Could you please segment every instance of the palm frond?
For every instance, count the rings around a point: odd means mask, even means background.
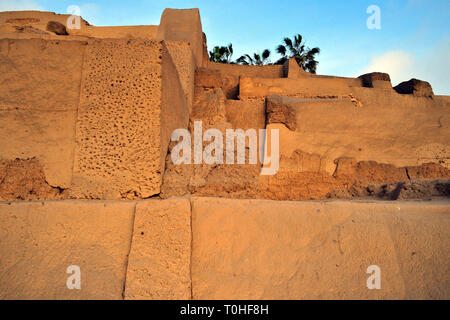
[[[293,47],[292,40],[289,38],[287,37],[283,39],[284,42],[289,49],[292,49]]]
[[[279,45],[276,49],[277,53],[281,54],[283,56],[287,55],[286,54],[286,47],[283,45]]]
[[[295,47],[299,47],[302,42],[302,36],[299,34],[298,34],[294,36],[294,41]]]

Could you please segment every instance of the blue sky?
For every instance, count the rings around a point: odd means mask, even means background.
[[[34,9],[65,13],[69,5],[80,5],[82,17],[94,25],[102,26],[111,25],[132,25],[159,24],[161,14],[164,8],[200,8],[203,27],[208,39],[208,47],[233,43],[236,58],[245,53],[261,52],[268,47],[272,52],[272,62],[277,59],[275,49],[285,36],[291,37],[297,33],[302,34],[309,47],[320,47],[318,74],[323,74],[343,76],[357,76],[364,72],[375,71],[388,72],[391,76],[393,84],[415,77],[431,82],[436,94],[450,94],[450,0],[383,0],[309,1],[297,0],[293,1],[215,0],[142,0],[138,1],[92,0],[85,1],[21,0],[0,0],[0,10],[16,10]],[[369,5],[378,5],[381,11],[381,30],[369,30],[365,24],[370,15],[366,11]]]

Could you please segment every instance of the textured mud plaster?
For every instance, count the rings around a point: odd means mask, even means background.
[[[137,202],[133,236],[127,271],[125,299],[191,299],[190,266],[191,247],[190,204],[189,199],[172,199],[168,200],[153,200]]]
[[[2,138],[0,142],[0,159],[7,160],[36,158],[42,165],[46,181],[52,186],[56,187],[67,188],[71,186],[73,157],[74,152],[75,132],[76,111],[50,111],[22,110],[0,110],[0,135]]]
[[[391,164],[398,167],[409,166],[416,166],[430,162],[434,162],[448,168],[450,156],[449,149],[450,127],[449,106],[435,104],[431,99],[400,95],[394,92],[389,93],[384,89],[386,99],[375,99],[380,93],[370,93],[381,90],[370,88],[353,88],[355,95],[362,103],[364,107],[357,107],[347,99],[339,99],[313,100],[286,98],[282,100],[296,111],[297,131],[292,131],[280,124],[271,124],[267,127],[280,129],[280,154],[289,157],[296,149],[309,153],[316,153],[323,157],[326,164],[326,171],[331,175],[335,169],[335,159],[343,157],[351,157],[359,161],[375,161],[379,163]],[[428,100],[428,104],[423,103]]]
[[[206,88],[221,88],[222,86],[222,75],[220,71],[215,69],[205,68],[197,68],[195,72],[195,85],[198,86]]]
[[[2,75],[0,79],[0,110],[16,109],[23,110],[56,111],[62,110],[68,111],[77,109],[79,95],[82,59],[85,46],[83,42],[77,41],[61,41],[37,39],[18,40],[2,39],[0,43],[0,71]]]
[[[11,200],[27,200],[50,199],[60,199],[64,197],[66,193],[60,188],[51,187],[47,182],[41,164],[35,157],[31,159],[0,160],[0,201]]]
[[[398,202],[389,203],[383,202],[287,202],[256,200],[231,200],[207,198],[193,198],[193,226],[192,282],[194,299],[400,299],[404,298],[429,299],[448,299],[450,295],[450,283],[448,257],[450,246],[450,210],[448,201],[430,203]],[[370,290],[365,286],[369,275],[365,272],[370,265],[378,265],[381,269],[381,290]]]
[[[227,121],[231,123],[234,128],[247,130],[248,129],[264,129],[266,120],[266,106],[264,101],[251,101],[231,100],[227,99],[225,107],[226,107],[226,115]]]
[[[182,82],[184,82],[189,93],[193,90],[193,80],[194,71],[191,65],[189,71],[183,72],[182,80],[180,83],[180,75],[167,48],[163,44],[162,49],[162,95],[160,119],[160,141],[161,145],[160,154],[160,172],[161,180],[164,173],[166,156],[168,152],[168,148],[170,141],[170,137],[174,130],[182,128],[187,129],[189,122],[190,103],[186,100],[192,99],[192,96],[188,97],[183,90]],[[182,71],[180,64],[180,71]]]
[[[139,26],[87,26],[82,29],[82,32],[79,32],[80,35],[87,36],[95,38],[118,38],[133,39],[137,38],[146,39],[156,39],[157,35],[158,26],[150,25],[143,25]]]
[[[46,31],[46,28],[49,21],[55,21],[60,23],[66,26],[67,20],[71,15],[69,14],[55,14],[54,12],[34,11],[7,11],[5,12],[0,12],[0,25],[6,25],[30,27],[34,29],[42,31]],[[80,29],[69,29],[67,30],[70,35],[75,34],[85,34],[85,28],[89,26],[89,23],[85,21],[81,16],[80,18]]]
[[[273,78],[280,78],[284,77],[284,69],[282,65],[271,65],[257,66],[253,66],[234,64],[227,64],[208,61],[207,68],[219,70],[223,76],[241,76],[250,77]]]
[[[146,40],[90,40],[86,49],[77,125],[76,150],[74,169],[74,186],[72,190],[73,196],[80,197],[108,199],[141,197],[145,198],[159,193],[170,134],[174,129],[187,127],[188,109],[175,67],[163,42]]]
[[[161,40],[174,41],[180,41],[189,43],[192,51],[194,55],[197,66],[202,66],[204,49],[203,46],[203,37],[202,26],[199,11],[196,7],[195,9],[165,9],[161,17],[160,24],[158,28],[157,38]]]
[[[127,257],[130,245],[132,229],[132,219],[135,204],[130,202],[94,202],[68,200],[64,201],[48,201],[0,203],[0,299],[121,299],[125,280]],[[78,265],[81,270],[81,290],[69,290],[66,285],[66,280],[70,275],[66,271],[69,265]]]
[[[347,79],[323,78],[310,77],[290,78],[268,78],[241,76],[239,86],[239,96],[241,100],[264,100],[267,95],[280,95],[303,98],[329,98],[346,97],[350,95],[351,93]]]
[[[2,75],[0,79],[0,135],[2,139],[0,143],[0,158],[7,159],[23,159],[36,157],[42,164],[47,181],[50,185],[65,188],[70,187],[72,178],[72,169],[75,134],[75,124],[79,95],[82,59],[85,46],[81,41],[50,41],[37,39],[25,40],[16,40],[2,39],[0,43],[0,71]]]
[[[275,123],[281,123],[294,132],[296,130],[297,122],[296,118],[295,109],[288,104],[283,102],[283,96],[271,95],[266,98],[266,124]]]

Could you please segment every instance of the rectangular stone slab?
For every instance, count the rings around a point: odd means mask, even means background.
[[[191,299],[190,265],[191,247],[190,204],[189,199],[172,199],[160,201],[154,200],[137,202],[132,244],[130,254],[126,282],[125,299]]]
[[[170,136],[173,130],[187,127],[189,114],[186,98],[182,89],[175,66],[163,41],[114,39],[93,39],[88,41],[85,55],[78,113],[72,196],[79,198],[110,199],[129,198],[146,198],[159,193]]]
[[[192,198],[193,249],[192,254],[192,287],[194,299],[450,299],[450,267],[448,263],[448,254],[450,247],[450,201],[434,202],[308,202],[273,201],[261,200],[237,200],[213,198]],[[381,290],[369,290],[365,284],[370,275],[366,271],[372,264],[381,268]]]
[[[132,233],[132,225],[135,202],[67,200],[65,201],[0,202],[0,299],[122,299],[125,282],[126,268]],[[81,289],[68,289],[66,282],[70,274],[65,272],[70,265],[80,266],[81,276]]]

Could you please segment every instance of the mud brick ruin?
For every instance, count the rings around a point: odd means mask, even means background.
[[[292,59],[283,65],[249,66],[210,62],[198,9],[165,9],[157,26],[95,27],[81,19],[80,29],[65,28],[69,15],[35,11],[0,12],[0,299],[11,299],[337,299],[429,299],[450,298],[450,97],[434,95],[431,85],[424,81],[409,78],[393,89],[388,73],[373,73],[354,78],[309,74]],[[170,138],[173,130],[182,128],[193,131],[194,121],[202,121],[203,129],[279,129],[279,171],[274,175],[260,175],[261,164],[173,164],[170,155],[175,143]],[[366,268],[374,264],[382,269],[382,290],[368,290]],[[68,290],[66,268],[71,265],[81,266],[82,290]]]

